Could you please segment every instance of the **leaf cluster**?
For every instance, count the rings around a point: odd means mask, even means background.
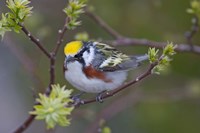
[[[54,128],[57,124],[61,126],[68,126],[70,123],[70,119],[67,118],[67,116],[71,114],[71,113],[74,108],[72,107],[67,107],[72,100],[71,101],[70,97],[72,90],[69,90],[65,89],[65,86],[61,87],[59,86],[61,85],[52,85],[52,90],[49,96],[47,96],[44,94],[39,94],[39,98],[35,100],[40,103],[39,104],[34,106],[35,111],[30,112],[30,114],[36,115],[36,119],[40,120],[44,119],[47,125],[47,128]]]
[[[148,53],[150,63],[154,63],[157,62],[157,64],[152,71],[152,73],[160,74],[160,71],[167,69],[166,68],[169,64],[172,59],[170,58],[175,54],[177,53],[175,51],[176,45],[173,45],[173,43],[168,43],[164,48],[161,55],[162,56],[158,56],[159,52],[159,50],[154,48],[149,48]]]
[[[3,37],[5,33],[5,32],[14,30],[15,32],[19,33],[19,32],[21,28],[18,24],[24,22],[25,18],[26,18],[31,15],[32,11],[31,13],[32,7],[29,6],[30,2],[31,1],[25,0],[7,0],[6,2],[7,4],[7,6],[10,10],[10,12],[4,13],[6,14],[2,13],[2,17],[0,21],[0,35]]]
[[[87,0],[69,0],[68,6],[63,10],[67,16],[68,18],[68,22],[66,23],[66,27],[69,29],[73,29],[80,25],[81,23],[81,21],[78,21],[78,19],[83,12],[84,14],[84,9],[83,9],[86,5]]]
[[[200,18],[200,1],[198,0],[195,0],[191,1],[190,5],[192,6],[188,9],[187,8],[187,13],[195,15],[199,20]]]

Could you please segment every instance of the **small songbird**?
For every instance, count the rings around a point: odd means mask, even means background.
[[[64,48],[65,58],[64,65],[64,69],[65,77],[68,81],[71,84],[76,88],[82,91],[82,92],[95,93],[99,93],[112,90],[115,89],[121,85],[126,79],[128,70],[134,69],[135,68],[139,66],[141,62],[148,59],[148,55],[136,56],[129,56],[108,45],[103,43],[90,41],[86,42],[80,41],[73,41],[68,43],[67,43],[65,47]]]

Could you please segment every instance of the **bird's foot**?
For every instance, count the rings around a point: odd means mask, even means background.
[[[80,97],[86,92],[82,92],[77,94],[75,94],[74,97],[73,95],[71,99],[72,99],[75,106],[83,103],[83,99],[82,101]]]
[[[96,101],[100,103],[103,103],[102,95],[103,97],[103,94],[107,91],[103,91],[99,93],[98,93],[96,97]]]

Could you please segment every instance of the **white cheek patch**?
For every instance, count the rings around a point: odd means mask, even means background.
[[[94,48],[92,47],[90,47],[90,52],[85,51],[83,54],[83,58],[85,62],[85,65],[88,66],[90,65],[93,60],[95,55]]]

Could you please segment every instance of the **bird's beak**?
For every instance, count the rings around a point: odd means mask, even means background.
[[[71,56],[66,56],[65,59],[65,63],[73,62],[77,59]]]

